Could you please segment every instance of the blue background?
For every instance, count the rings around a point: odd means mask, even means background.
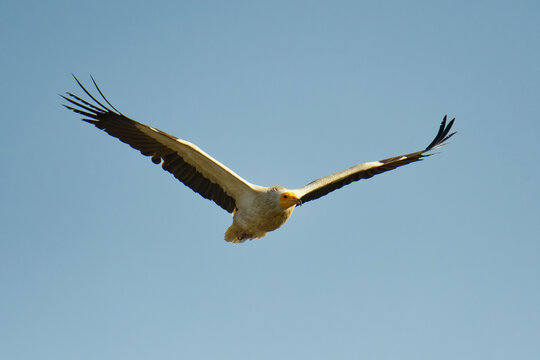
[[[2,154],[0,224],[0,359],[536,359],[540,358],[540,225],[538,149],[540,84],[540,7],[538,1],[265,1],[173,1],[169,2],[103,1],[2,1],[0,8],[2,126],[0,148]],[[92,73],[111,102],[126,115],[195,143],[252,183],[297,188],[317,178],[352,165],[418,150],[430,143],[444,114],[455,117],[458,134],[434,157],[349,186],[297,209],[286,226],[262,239],[235,246],[222,240],[231,216],[187,188],[131,148],[92,127],[60,106],[65,90],[81,94],[70,73],[89,85]]]

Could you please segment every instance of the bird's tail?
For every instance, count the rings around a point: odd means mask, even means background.
[[[225,232],[225,240],[236,244],[241,243],[247,240],[252,239],[260,238],[265,236],[268,232],[263,231],[252,233],[245,230],[238,226],[233,223]]]
[[[237,244],[237,243],[241,243],[248,239],[248,238],[244,233],[243,235],[242,229],[241,229],[233,223],[226,231],[225,234],[225,239],[227,242],[231,242]]]

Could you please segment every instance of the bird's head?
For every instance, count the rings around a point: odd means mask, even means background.
[[[298,206],[302,204],[301,200],[294,193],[290,192],[285,192],[280,195],[280,205],[283,209],[287,209],[291,207],[292,206]]]

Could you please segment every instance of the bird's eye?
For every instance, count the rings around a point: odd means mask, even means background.
[[[283,195],[284,199],[285,198],[289,197],[287,195]]]

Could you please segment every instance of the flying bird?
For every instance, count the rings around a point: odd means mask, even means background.
[[[444,145],[447,140],[456,133],[449,133],[455,119],[447,123],[447,116],[445,116],[434,139],[425,149],[407,154],[376,161],[363,163],[318,179],[298,189],[290,189],[279,186],[265,187],[250,183],[216,160],[192,143],[175,137],[157,129],[128,118],[115,108],[105,97],[92,77],[93,83],[102,100],[98,101],[74,75],[75,80],[90,99],[86,100],[68,91],[63,98],[69,102],[65,107],[83,116],[82,120],[94,125],[114,137],[136,149],[176,177],[180,181],[203,197],[212,201],[233,215],[232,225],[225,231],[225,241],[240,243],[248,239],[262,238],[270,231],[280,228],[290,217],[295,207],[316,199],[353,182],[373,176],[422,159],[433,154],[427,153]]]

